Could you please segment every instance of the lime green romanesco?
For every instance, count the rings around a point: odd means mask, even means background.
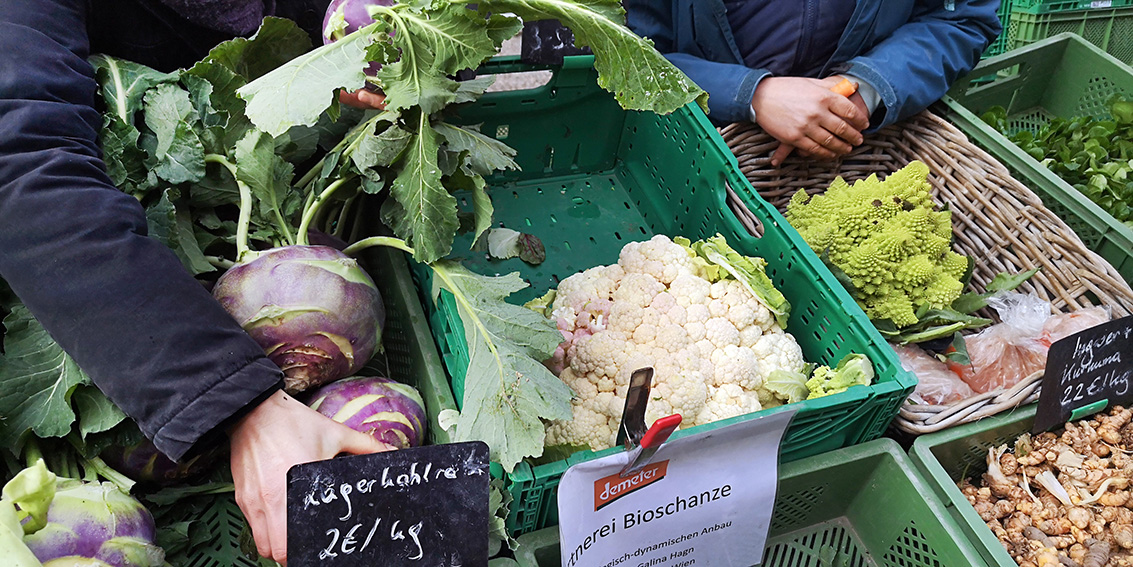
[[[828,254],[830,262],[847,274],[853,286],[852,294],[872,320],[891,320],[898,328],[916,324],[918,307],[945,308],[961,294],[968,258],[951,250],[951,212],[934,209],[927,180],[929,168],[921,161],[914,161],[880,181],[875,174],[849,185],[839,176],[823,194],[810,197],[802,189],[792,197],[785,216],[815,252]]]

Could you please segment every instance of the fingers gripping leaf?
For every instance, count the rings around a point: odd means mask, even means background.
[[[541,455],[544,442],[543,419],[571,419],[570,389],[538,361],[548,359],[562,338],[550,320],[529,309],[505,303],[506,296],[527,286],[516,273],[491,278],[476,274],[451,261],[441,261],[433,264],[439,285],[454,294],[464,326],[470,358],[461,413],[456,425],[455,440],[484,440],[492,449],[492,457],[510,471],[523,457]]]
[[[526,20],[558,19],[572,30],[577,47],[588,46],[594,53],[599,85],[611,92],[622,107],[631,110],[647,110],[666,115],[695,99],[706,111],[708,95],[652,47],[652,42],[636,35],[623,25],[624,11],[617,0],[489,0],[480,4],[481,9],[501,13],[512,12]]]

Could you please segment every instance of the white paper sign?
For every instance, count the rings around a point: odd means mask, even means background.
[[[631,452],[624,452],[571,466],[563,475],[558,489],[559,529],[563,567],[748,567],[761,561],[776,495],[779,446],[795,410],[785,409],[775,413],[714,430],[669,441],[660,448],[643,470],[628,478],[620,478],[620,472],[629,461]]]

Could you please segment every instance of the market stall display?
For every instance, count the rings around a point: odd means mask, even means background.
[[[933,201],[951,211],[953,250],[972,259],[971,287],[977,292],[989,291],[998,274],[1020,274],[1039,267],[1039,271],[1016,288],[1050,303],[1052,313],[1072,312],[1099,304],[1109,307],[1114,318],[1133,312],[1133,290],[1107,261],[1087,248],[1079,237],[1001,164],[968,140],[957,128],[927,110],[901,124],[888,127],[867,138],[864,144],[837,162],[822,163],[796,159],[773,169],[769,157],[777,142],[753,124],[734,124],[720,130],[758,196],[783,209],[800,189],[811,195],[825,191],[838,175],[851,182],[877,174],[880,178],[918,159],[928,165]],[[995,414],[1037,399],[1041,373],[1023,377],[1011,388],[988,391],[945,405],[904,403],[893,424],[899,430],[915,436]],[[749,196],[744,203],[756,200]]]

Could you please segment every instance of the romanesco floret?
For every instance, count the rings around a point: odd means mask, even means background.
[[[786,218],[818,254],[827,253],[831,262],[845,273],[853,284],[855,298],[872,320],[889,319],[899,328],[916,324],[916,310],[923,305],[936,308],[946,308],[960,295],[963,286],[960,280],[967,270],[967,258],[950,250],[951,236],[950,212],[933,210],[927,166],[919,161],[914,161],[882,180],[873,175],[850,184],[838,177],[823,194],[808,196],[802,189],[794,195],[787,207]]]

